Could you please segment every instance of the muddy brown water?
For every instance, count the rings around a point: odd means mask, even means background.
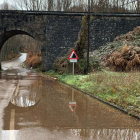
[[[140,140],[140,120],[127,115],[122,112],[103,103],[79,91],[72,88],[61,83],[57,80],[48,77],[44,78],[38,75],[34,71],[26,70],[21,68],[19,69],[12,69],[1,73],[1,79],[14,80],[16,81],[17,92],[12,95],[9,102],[8,106],[4,110],[3,120],[2,137],[3,140],[40,140]]]

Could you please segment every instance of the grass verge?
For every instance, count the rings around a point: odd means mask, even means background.
[[[60,81],[64,82],[75,87],[93,95],[100,98],[101,99],[117,106],[124,109],[125,110],[127,110],[128,114],[130,114],[136,116],[140,116],[140,73],[138,72],[129,72],[131,73],[117,72],[103,71],[101,72],[91,73],[88,75],[71,75],[65,74],[65,73],[61,75],[57,73],[52,70],[42,73],[39,67],[38,69],[34,69],[36,72],[43,76],[45,75],[46,76],[55,77]]]

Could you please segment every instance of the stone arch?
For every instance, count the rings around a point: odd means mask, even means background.
[[[26,35],[27,35],[37,40],[39,40],[39,38],[36,34],[32,32],[33,33],[29,33],[25,31],[21,30],[11,30],[9,31],[8,31],[0,35],[0,53],[1,51],[1,50],[4,44],[7,40],[13,36],[18,35],[23,35],[21,34]],[[1,54],[0,57],[0,71],[2,69],[1,64]]]
[[[17,35],[21,34],[28,35],[35,39],[36,38],[27,32],[20,30],[10,30],[12,31],[8,31],[6,32],[1,35],[0,36],[0,50],[1,50],[4,43],[10,38],[15,35]]]

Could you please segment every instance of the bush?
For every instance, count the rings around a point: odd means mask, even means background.
[[[140,49],[139,47],[129,46],[127,46],[126,44],[122,47],[123,48],[119,50],[114,52],[114,53],[110,55],[106,55],[104,58],[105,66],[110,68],[111,70],[118,71],[135,71],[140,70]]]
[[[53,70],[54,68],[55,72],[59,72],[57,73],[61,74],[65,72],[66,72],[67,66],[68,68],[68,63],[69,63],[67,58],[65,57],[61,57],[57,59],[56,59],[54,63],[53,64]]]
[[[26,59],[26,63],[27,67],[29,67],[36,68],[40,66],[42,62],[41,57],[41,52],[33,53],[34,52],[29,52]]]
[[[98,71],[102,69],[101,63],[101,59],[96,55],[92,52],[91,54],[90,52],[89,59],[89,70],[92,71]]]
[[[116,37],[113,42],[109,42],[105,44],[107,45],[101,46],[100,46],[98,50],[94,50],[93,52],[96,57],[95,59],[95,61],[97,57],[99,61],[98,62],[99,66],[101,66],[101,68],[105,67],[103,68],[109,67],[111,70],[116,71],[126,71],[139,70],[139,57],[140,37],[140,26],[139,26],[134,29],[134,30],[129,32],[126,34]],[[93,61],[91,64],[94,63]]]
[[[16,57],[19,57],[21,55],[19,54],[14,54],[14,52],[12,50],[8,56],[8,60],[10,60]]]

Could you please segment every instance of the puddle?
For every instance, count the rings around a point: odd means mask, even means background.
[[[14,105],[15,105],[19,107],[29,107],[35,105],[36,103],[34,98],[27,96],[15,96],[13,95],[10,102]]]
[[[14,94],[11,98],[10,102],[14,105],[18,107],[26,107],[24,108],[33,106],[38,102],[39,102],[40,99],[42,95],[42,81],[40,80],[36,81],[30,80],[21,80],[23,81],[19,81],[18,84],[17,90],[16,92],[18,93],[14,93]]]
[[[120,140],[140,140],[140,121],[128,115],[97,100],[90,97],[79,91],[65,85],[56,80],[49,78],[43,78],[39,76],[34,72],[26,70],[21,68],[22,74],[17,70],[4,71],[0,74],[0,78],[7,79],[7,81],[11,78],[15,78],[16,84],[19,80],[19,86],[17,86],[17,92],[12,96],[9,104],[4,110],[4,116],[2,116],[3,120],[3,124],[2,139],[7,140],[10,134],[14,137],[16,137],[12,140],[42,140],[46,139],[61,140]],[[16,77],[12,77],[13,75],[7,75],[8,73],[12,74],[15,72]]]

